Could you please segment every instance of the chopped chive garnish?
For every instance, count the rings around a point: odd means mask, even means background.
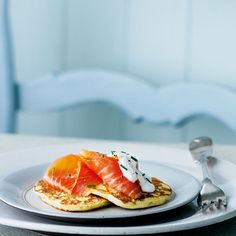
[[[148,178],[144,178],[150,183],[152,183]]]
[[[139,161],[133,156],[131,156],[131,160],[132,159],[137,162]]]
[[[111,154],[114,155],[115,153],[115,151],[113,150],[111,150]]]
[[[95,184],[87,184],[87,187],[95,187],[97,185]]]
[[[145,173],[143,173],[142,176],[145,176]]]
[[[128,170],[126,167],[121,164],[120,165],[123,169]]]
[[[55,167],[53,167],[52,170],[52,176],[54,176],[55,171]]]
[[[126,152],[124,151],[122,151],[120,152],[126,154]]]

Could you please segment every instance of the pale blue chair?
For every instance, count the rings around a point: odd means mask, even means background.
[[[182,124],[186,121],[195,116],[202,115],[210,115],[223,122],[236,131],[236,94],[228,88],[211,84],[189,83],[181,83],[160,87],[154,87],[146,81],[128,74],[112,71],[96,69],[69,72],[57,75],[53,74],[42,78],[36,81],[24,83],[17,83],[14,79],[14,61],[12,57],[11,38],[8,16],[8,0],[0,0],[0,132],[15,132],[16,116],[17,111],[21,110],[24,112],[37,112],[54,111],[81,104],[103,102],[112,104],[118,107],[132,117],[134,121],[144,120],[154,123],[159,123],[168,122],[174,125]]]

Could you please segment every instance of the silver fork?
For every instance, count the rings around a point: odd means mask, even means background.
[[[200,208],[204,211],[208,209],[213,209],[213,207],[220,208],[223,206],[226,207],[227,205],[227,201],[226,196],[223,190],[221,189],[213,183],[212,182],[208,167],[208,159],[209,161],[212,157],[213,149],[213,144],[212,140],[208,137],[199,137],[192,140],[189,145],[189,149],[195,161],[201,164],[203,174],[202,187],[198,197],[198,204]]]

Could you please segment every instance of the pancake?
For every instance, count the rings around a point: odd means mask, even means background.
[[[150,193],[148,193],[142,192],[141,196],[137,199],[132,199],[110,187],[106,185],[102,184],[100,184],[96,186],[90,188],[90,193],[101,197],[107,200],[120,207],[128,209],[140,209],[145,208],[162,205],[166,203],[172,196],[173,191],[172,190],[170,186],[154,177],[152,179],[152,183],[153,183],[155,187],[155,191]]]
[[[99,196],[96,196],[92,194],[90,194],[86,196],[81,196],[70,194],[58,189],[53,188],[53,187],[44,180],[40,180],[35,184],[34,189],[35,193],[42,199],[42,201],[51,206],[57,209],[70,212],[77,212],[88,211],[103,207],[109,205],[110,203],[109,201]],[[89,186],[88,191],[90,188]]]

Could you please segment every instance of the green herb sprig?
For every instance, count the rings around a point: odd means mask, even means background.
[[[121,164],[120,165],[123,169],[128,170],[128,168]]]
[[[53,167],[52,170],[52,176],[54,176],[55,172],[55,167]]]
[[[87,187],[96,187],[96,184],[90,183],[92,184],[87,184]]]

